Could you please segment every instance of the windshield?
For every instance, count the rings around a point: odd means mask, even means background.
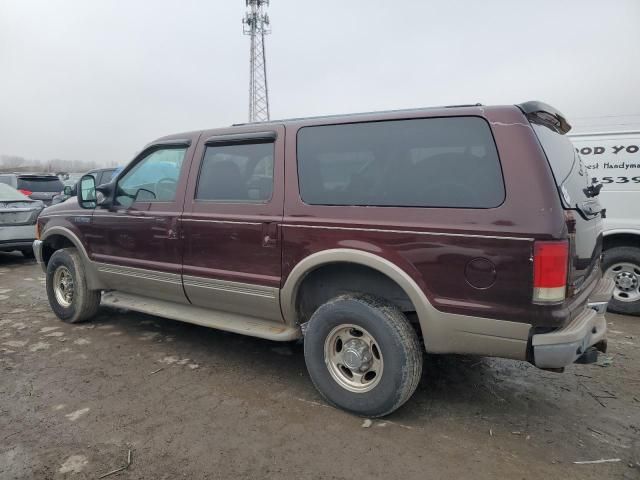
[[[31,200],[26,196],[22,194],[22,193],[10,186],[4,183],[0,183],[0,201],[20,201]]]
[[[573,145],[568,138],[555,132],[546,126],[535,124],[531,124],[542,146],[550,165],[563,202],[566,208],[576,208],[579,204],[587,199],[586,189],[591,183],[588,172],[579,155],[575,150]]]
[[[34,192],[61,192],[64,187],[61,181],[56,177],[20,177],[18,180],[18,189]]]

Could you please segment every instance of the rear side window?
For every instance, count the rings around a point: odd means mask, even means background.
[[[262,143],[223,145],[213,145],[207,146],[200,171],[196,193],[196,200],[209,200],[233,203],[265,203],[271,199],[273,188],[274,142]]]
[[[21,178],[19,177],[17,181],[17,188],[21,190],[25,190],[33,192],[60,192],[63,190],[64,186],[58,178],[54,177],[32,178]]]
[[[437,118],[333,125],[302,128],[298,133],[297,148],[299,183],[302,200],[307,204],[332,205],[485,208],[497,207],[504,201],[505,193],[501,169],[496,147],[488,124],[478,117]]]

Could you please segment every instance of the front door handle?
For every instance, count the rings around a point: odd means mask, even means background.
[[[273,247],[277,246],[278,242],[278,235],[279,231],[277,223],[269,222],[271,223],[262,223],[262,247]]]

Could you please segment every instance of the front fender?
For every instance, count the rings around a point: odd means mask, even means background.
[[[106,287],[101,280],[97,269],[94,263],[90,259],[83,243],[76,233],[64,226],[51,226],[44,229],[40,238],[41,244],[38,246],[41,251],[40,258],[44,270],[46,271],[46,265],[44,259],[43,251],[47,246],[51,247],[54,243],[55,239],[62,237],[73,245],[78,251],[83,262],[88,285],[90,289],[95,290],[105,289]]]

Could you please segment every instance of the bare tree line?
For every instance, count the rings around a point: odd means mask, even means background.
[[[0,155],[0,172],[8,173],[15,172],[60,173],[58,172],[75,173],[81,173],[96,168],[115,166],[116,162],[108,162],[107,164],[90,160],[86,161],[57,159],[44,160],[36,159],[28,159],[20,156],[10,155]]]

